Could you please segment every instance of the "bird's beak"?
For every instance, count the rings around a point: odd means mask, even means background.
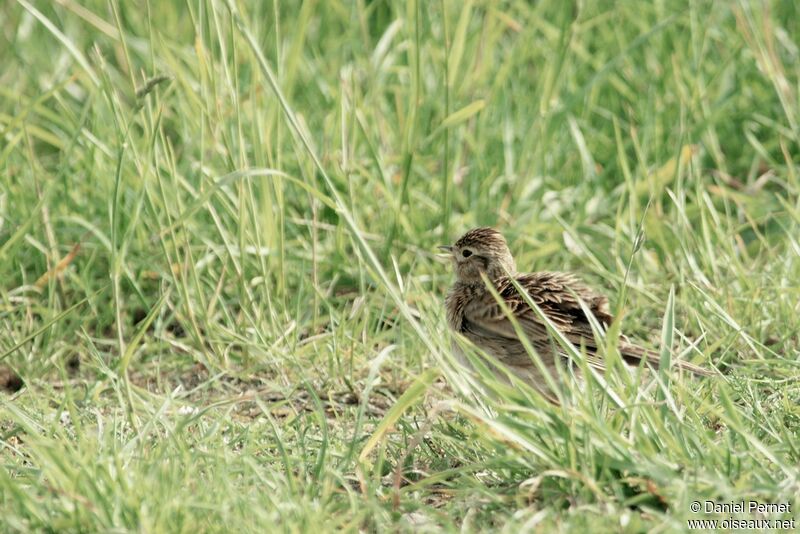
[[[449,245],[439,245],[441,246],[436,247],[444,252],[451,253],[452,253],[452,251],[453,247]]]

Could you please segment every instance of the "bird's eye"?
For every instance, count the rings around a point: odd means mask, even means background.
[[[467,258],[471,256],[472,255],[472,251],[468,249],[466,249],[462,251],[462,256],[465,258]]]

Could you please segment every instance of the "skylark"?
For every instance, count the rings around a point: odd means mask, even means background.
[[[583,346],[589,364],[604,371],[605,365],[597,351],[597,344],[590,323],[578,299],[606,329],[613,321],[606,297],[595,292],[571,274],[557,272],[517,273],[515,263],[503,235],[491,228],[475,228],[465,234],[452,245],[439,247],[450,253],[457,278],[445,300],[449,326],[507,367],[510,372],[550,397],[544,376],[528,354],[513,325],[487,286],[484,276],[505,304],[553,377],[559,376],[555,373],[556,358],[568,363],[569,358],[561,345],[551,338],[545,325],[512,284],[510,276],[527,292],[543,313],[579,351]],[[636,366],[644,359],[649,366],[657,368],[660,360],[656,354],[632,343],[622,335],[617,345],[625,363]],[[685,361],[674,361],[675,365],[696,374],[709,375],[709,371]],[[456,355],[464,363],[463,353],[456,347]]]

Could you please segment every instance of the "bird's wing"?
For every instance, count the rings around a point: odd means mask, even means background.
[[[578,347],[585,346],[587,363],[601,370],[605,370],[605,361],[596,354],[597,346],[592,328],[580,301],[604,327],[608,327],[614,319],[609,311],[607,298],[591,289],[571,274],[556,272],[539,272],[515,276],[515,281],[526,290],[532,300],[571,343]],[[519,340],[513,325],[491,293],[487,292],[482,298],[472,302],[464,311],[464,316],[470,328],[485,337],[494,336],[516,343],[515,355],[519,351],[519,357],[527,355]],[[546,327],[516,289],[509,278],[505,277],[495,281],[495,289],[532,344],[551,343],[559,353],[563,352],[549,337]],[[618,348],[622,357],[628,364],[636,366],[644,359],[651,367],[658,368],[659,358],[657,354],[632,343],[623,335],[619,340]],[[675,360],[674,365],[699,375],[712,375],[710,371],[685,361]]]
[[[515,281],[526,290],[530,297],[557,328],[574,344],[579,347],[583,344],[592,357],[596,346],[590,323],[578,299],[582,300],[599,322],[607,326],[612,322],[613,318],[608,311],[607,299],[589,288],[571,274],[554,272],[540,272],[515,276]],[[474,301],[465,310],[465,318],[472,329],[482,336],[492,335],[519,342],[513,325],[491,293],[487,292],[480,300]],[[505,277],[495,281],[495,288],[510,312],[534,346],[538,343],[550,343],[547,328],[518,292],[509,278]],[[602,361],[591,357],[589,363],[602,368]]]

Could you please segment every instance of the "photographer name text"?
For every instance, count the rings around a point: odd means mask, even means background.
[[[745,501],[717,502],[709,500],[703,501],[693,501],[690,506],[691,511],[695,513],[716,514],[776,514],[791,513],[791,503],[766,503],[753,500]]]

